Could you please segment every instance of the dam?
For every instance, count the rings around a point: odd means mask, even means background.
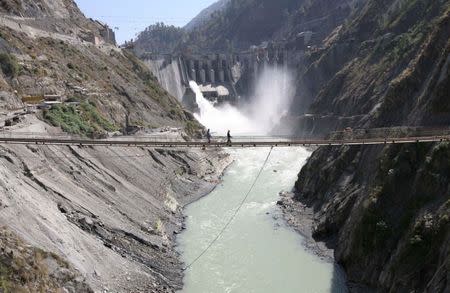
[[[195,95],[192,91],[189,85],[189,81],[195,81],[199,86],[205,98],[212,102],[220,104],[227,102],[233,104],[237,103],[241,96],[246,94],[250,91],[249,87],[255,83],[258,75],[268,66],[287,66],[288,52],[280,45],[267,43],[259,46],[255,46],[246,51],[234,53],[184,54],[168,54],[146,53],[142,54],[141,58],[148,67],[157,78],[162,87],[172,95],[179,99],[190,110],[196,110]]]

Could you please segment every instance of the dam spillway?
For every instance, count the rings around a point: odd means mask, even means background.
[[[287,50],[276,47],[270,46],[268,47],[256,47],[246,51],[235,53],[187,54],[163,54],[145,53],[141,55],[141,58],[158,80],[162,87],[179,100],[181,101],[188,100],[184,105],[191,109],[191,104],[195,104],[195,99],[189,89],[189,81],[195,81],[205,93],[205,97],[213,101],[221,103],[226,102],[232,103],[236,102],[241,95],[248,94],[236,89],[251,88],[256,81],[259,74],[269,65],[278,66],[286,66],[287,62]],[[225,88],[227,91],[219,90]]]

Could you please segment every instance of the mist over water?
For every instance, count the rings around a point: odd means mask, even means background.
[[[239,135],[267,135],[279,123],[281,119],[288,111],[294,93],[293,80],[292,76],[286,68],[275,66],[266,66],[258,76],[249,102],[245,104],[239,104],[238,107],[229,104],[225,104],[215,107],[211,102],[204,98],[196,82],[191,81],[190,86],[196,95],[196,101],[199,107],[200,112],[194,116],[206,127],[218,135],[225,135],[228,129],[232,134]]]

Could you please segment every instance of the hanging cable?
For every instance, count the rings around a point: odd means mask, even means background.
[[[231,217],[217,235],[201,253],[191,262],[185,267],[184,266],[183,271],[185,271],[192,267],[202,256],[206,254],[209,249],[213,246],[226,230],[233,221],[239,212],[249,196],[266,166],[271,155],[273,148],[273,146],[272,146],[263,164],[251,186],[241,202]]]

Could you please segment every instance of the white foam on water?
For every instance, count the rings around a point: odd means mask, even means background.
[[[194,115],[196,119],[206,127],[212,130],[212,132],[217,133],[224,136],[229,129],[234,133],[253,133],[257,131],[253,126],[252,122],[242,113],[236,108],[228,104],[222,106],[216,109],[211,102],[205,99],[199,87],[195,81],[190,81],[190,86],[196,96],[196,101],[199,107],[200,113]]]
[[[294,93],[293,80],[292,76],[289,71],[285,68],[266,66],[259,76],[254,89],[250,104],[242,105],[239,109],[232,105],[226,104],[215,107],[212,102],[205,99],[197,83],[193,81],[189,83],[196,96],[196,101],[199,107],[199,113],[195,114],[197,120],[214,133],[224,136],[229,129],[232,134],[243,135],[267,135],[279,123],[281,118],[287,113]]]

